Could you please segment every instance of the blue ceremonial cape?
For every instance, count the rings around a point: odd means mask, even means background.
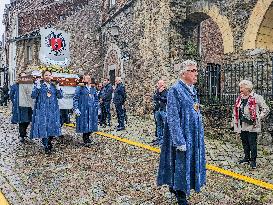
[[[183,191],[188,195],[190,194],[190,190],[193,189],[198,192],[205,183],[206,181],[206,166],[205,153],[204,132],[201,113],[199,109],[194,110],[194,104],[198,102],[196,91],[191,92],[189,88],[181,81],[179,81],[169,89],[167,100],[167,122],[164,131],[163,143],[161,148],[160,161],[157,182],[159,186],[166,184],[173,188],[175,190],[179,190]],[[176,147],[186,144],[187,150],[184,152],[177,150]]]
[[[79,133],[84,133],[93,132],[98,130],[98,97],[97,93],[96,88],[92,87],[90,87],[90,91],[86,86],[78,86],[76,89],[75,94],[73,98],[73,109],[79,109],[81,113],[81,115],[77,117],[76,118],[76,132]]]
[[[62,90],[57,90],[55,86],[51,83],[49,89],[45,83],[44,82],[39,90],[35,85],[34,87],[31,96],[35,101],[33,112],[32,123],[31,129],[30,138],[45,138],[51,136],[60,136],[61,134],[60,115],[60,111],[58,101],[59,98],[60,100],[63,96],[63,94]],[[47,92],[51,92],[51,96],[49,97]]]
[[[20,107],[19,104],[19,84],[17,83],[15,84],[13,84],[10,89],[10,98],[12,102],[12,113],[11,122],[14,124],[26,122],[31,122],[32,114],[32,109],[29,107]]]

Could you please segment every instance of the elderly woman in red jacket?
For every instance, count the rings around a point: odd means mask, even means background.
[[[266,103],[262,96],[257,94],[253,90],[253,85],[251,81],[246,80],[242,80],[239,84],[240,88],[240,94],[236,100],[234,107],[234,131],[241,134],[240,135],[244,151],[244,155],[245,155],[243,159],[239,161],[240,164],[245,163],[250,164],[251,168],[256,169],[257,147],[257,133],[261,131],[261,119],[265,118],[269,112],[269,108]]]

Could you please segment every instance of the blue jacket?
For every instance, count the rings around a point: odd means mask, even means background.
[[[181,81],[180,81],[170,88],[167,97],[167,121],[163,137],[163,143],[161,148],[160,161],[157,181],[159,185],[167,184],[175,190],[180,190],[186,192],[188,196],[192,188],[198,193],[206,181],[206,166],[205,153],[204,132],[201,113],[199,109],[194,109],[198,103],[197,94],[194,89],[193,94],[186,85]],[[187,150],[184,152],[176,149],[176,147],[186,145]]]
[[[80,133],[84,133],[93,132],[98,130],[98,98],[96,89],[92,86],[89,91],[85,85],[84,87],[80,86],[79,85],[76,89],[75,94],[73,98],[73,109],[79,109],[81,113],[80,116],[76,117],[76,132]]]
[[[10,89],[10,99],[12,103],[12,113],[11,122],[14,124],[26,122],[31,122],[32,114],[32,109],[29,107],[20,107],[19,104],[19,84],[17,83],[13,85],[12,85]]]
[[[51,136],[60,136],[61,134],[60,115],[60,111],[58,101],[59,98],[60,100],[63,96],[63,94],[62,90],[57,90],[55,86],[51,83],[49,89],[45,83],[43,83],[40,89],[34,86],[31,96],[35,101],[32,120],[32,124],[30,138],[43,138]],[[48,92],[52,93],[49,97]]]
[[[116,104],[124,104],[125,100],[126,100],[126,96],[125,87],[122,83],[119,83],[116,88],[114,92],[113,103]]]
[[[105,103],[110,103],[112,99],[112,95],[113,91],[112,85],[109,83],[103,87],[101,93],[101,98],[104,104]]]

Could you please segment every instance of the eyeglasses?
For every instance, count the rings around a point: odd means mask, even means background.
[[[186,70],[193,73],[195,72],[199,72],[198,71],[197,69],[194,69],[190,70]]]

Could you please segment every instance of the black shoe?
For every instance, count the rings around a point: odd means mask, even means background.
[[[91,147],[91,144],[89,143],[84,143],[83,146],[89,148]]]
[[[50,140],[48,143],[48,149],[51,151],[53,147],[52,142]]]
[[[176,191],[175,194],[177,199],[178,205],[188,205],[188,204],[185,192],[181,191]]]
[[[117,127],[117,131],[125,130],[125,127]]]
[[[245,164],[245,163],[249,164],[250,160],[251,159],[247,159],[245,158],[241,160],[240,159],[239,164]]]
[[[172,187],[169,187],[169,192],[173,194],[177,193],[176,192]]]
[[[45,154],[50,155],[51,154],[51,150],[48,148],[43,149],[45,150]]]
[[[25,141],[24,137],[21,137],[20,140],[21,143],[25,143]]]
[[[53,145],[51,144],[49,144],[48,147],[49,150],[51,151],[53,147]]]
[[[257,166],[255,161],[251,161],[250,163],[250,167],[253,169],[256,169],[257,167]]]
[[[92,141],[91,142],[90,138],[87,138],[85,143],[90,144]]]
[[[60,135],[62,136],[59,136],[59,140],[58,140],[60,144],[65,144],[65,139],[64,135]]]

